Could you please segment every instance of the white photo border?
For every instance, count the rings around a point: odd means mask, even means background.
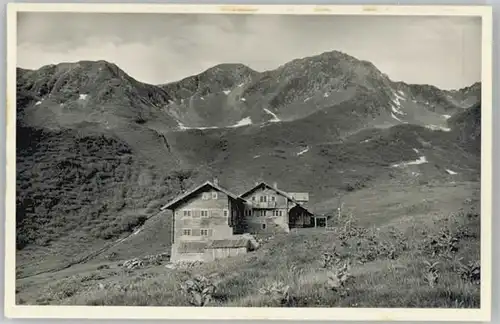
[[[6,158],[5,281],[5,315],[10,318],[133,319],[173,319],[209,320],[218,319],[243,320],[350,320],[367,321],[372,320],[395,321],[491,321],[492,269],[492,56],[492,6],[473,5],[469,6],[439,5],[278,5],[183,4],[79,3],[8,3],[7,8],[7,51]],[[482,85],[481,142],[481,288],[479,309],[365,308],[281,308],[205,307],[201,308],[187,307],[141,307],[89,306],[28,306],[15,304],[15,241],[16,225],[15,221],[16,145],[16,94],[17,12],[144,13],[236,14],[328,15],[370,15],[393,16],[467,16],[482,17],[482,68],[481,81]]]

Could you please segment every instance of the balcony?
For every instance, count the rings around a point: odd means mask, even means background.
[[[260,208],[264,209],[269,208],[277,208],[278,206],[276,201],[272,202],[252,202],[252,207],[255,208]]]

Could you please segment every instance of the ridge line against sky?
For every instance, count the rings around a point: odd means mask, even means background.
[[[105,60],[116,64],[127,73],[139,81],[151,84],[162,84],[178,81],[186,77],[198,74],[218,64],[229,63],[243,64],[259,72],[275,69],[290,61],[335,50],[343,52],[360,60],[369,61],[392,80],[415,84],[430,84],[442,89],[457,89],[469,86],[481,80],[481,20],[475,17],[358,16],[235,15],[163,14],[57,13],[27,12],[18,15],[18,31],[17,66],[30,69],[37,69],[45,65],[85,60],[92,61]]]

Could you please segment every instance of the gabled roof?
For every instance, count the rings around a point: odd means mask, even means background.
[[[259,188],[264,186],[272,190],[285,197],[293,202],[297,204],[298,202],[290,195],[286,192],[276,188],[264,182],[261,182],[249,190],[240,195],[240,197],[244,197],[253,192]]]
[[[303,202],[309,201],[309,193],[305,192],[288,192],[288,194],[296,200],[299,201],[305,201]]]
[[[285,197],[291,201],[297,206],[312,214],[307,208],[306,204],[297,201],[293,196],[286,192],[276,188],[264,182],[261,182],[249,190],[240,195],[240,197],[243,197],[248,195],[258,189],[264,186],[264,187],[268,188]]]
[[[314,214],[306,208],[308,207],[303,205],[305,204],[296,203],[296,205],[291,209],[297,208],[301,209],[312,215],[314,215]]]
[[[194,194],[198,192],[206,187],[210,187],[214,189],[224,193],[231,198],[235,200],[239,200],[245,202],[246,202],[243,198],[209,181],[208,181],[204,183],[182,195],[179,196],[167,204],[160,208],[160,210],[162,210],[174,208],[180,203]]]

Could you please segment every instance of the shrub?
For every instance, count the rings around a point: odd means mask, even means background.
[[[448,229],[446,228],[439,231],[438,235],[433,235],[425,241],[427,251],[429,251],[432,256],[449,253],[454,253],[458,251],[458,245],[459,239]]]
[[[341,265],[335,266],[327,273],[328,277],[328,281],[327,282],[329,289],[339,293],[343,296],[347,293],[346,285],[348,281],[352,278],[350,272],[350,267],[349,262],[345,262]]]
[[[334,248],[332,252],[327,252],[323,253],[322,260],[322,267],[328,269],[333,267],[337,265],[340,261],[340,256],[335,247]]]
[[[471,261],[466,264],[460,263],[459,272],[461,278],[465,281],[470,282],[477,285],[480,284],[480,277],[481,273],[480,268],[480,262],[478,261]]]
[[[194,306],[205,306],[212,300],[213,296],[216,291],[216,287],[214,283],[210,280],[203,276],[197,276],[194,278],[186,281],[179,286],[182,292],[188,299],[190,304]]]
[[[440,262],[436,262],[432,263],[426,260],[425,259],[424,263],[426,266],[424,272],[424,281],[429,284],[429,286],[433,288],[437,285],[439,277],[439,272],[437,268],[436,267],[439,263]]]
[[[283,306],[289,305],[291,300],[290,295],[290,286],[282,282],[275,282],[265,287],[259,288],[259,293],[266,296],[269,296],[274,304],[277,304]]]

